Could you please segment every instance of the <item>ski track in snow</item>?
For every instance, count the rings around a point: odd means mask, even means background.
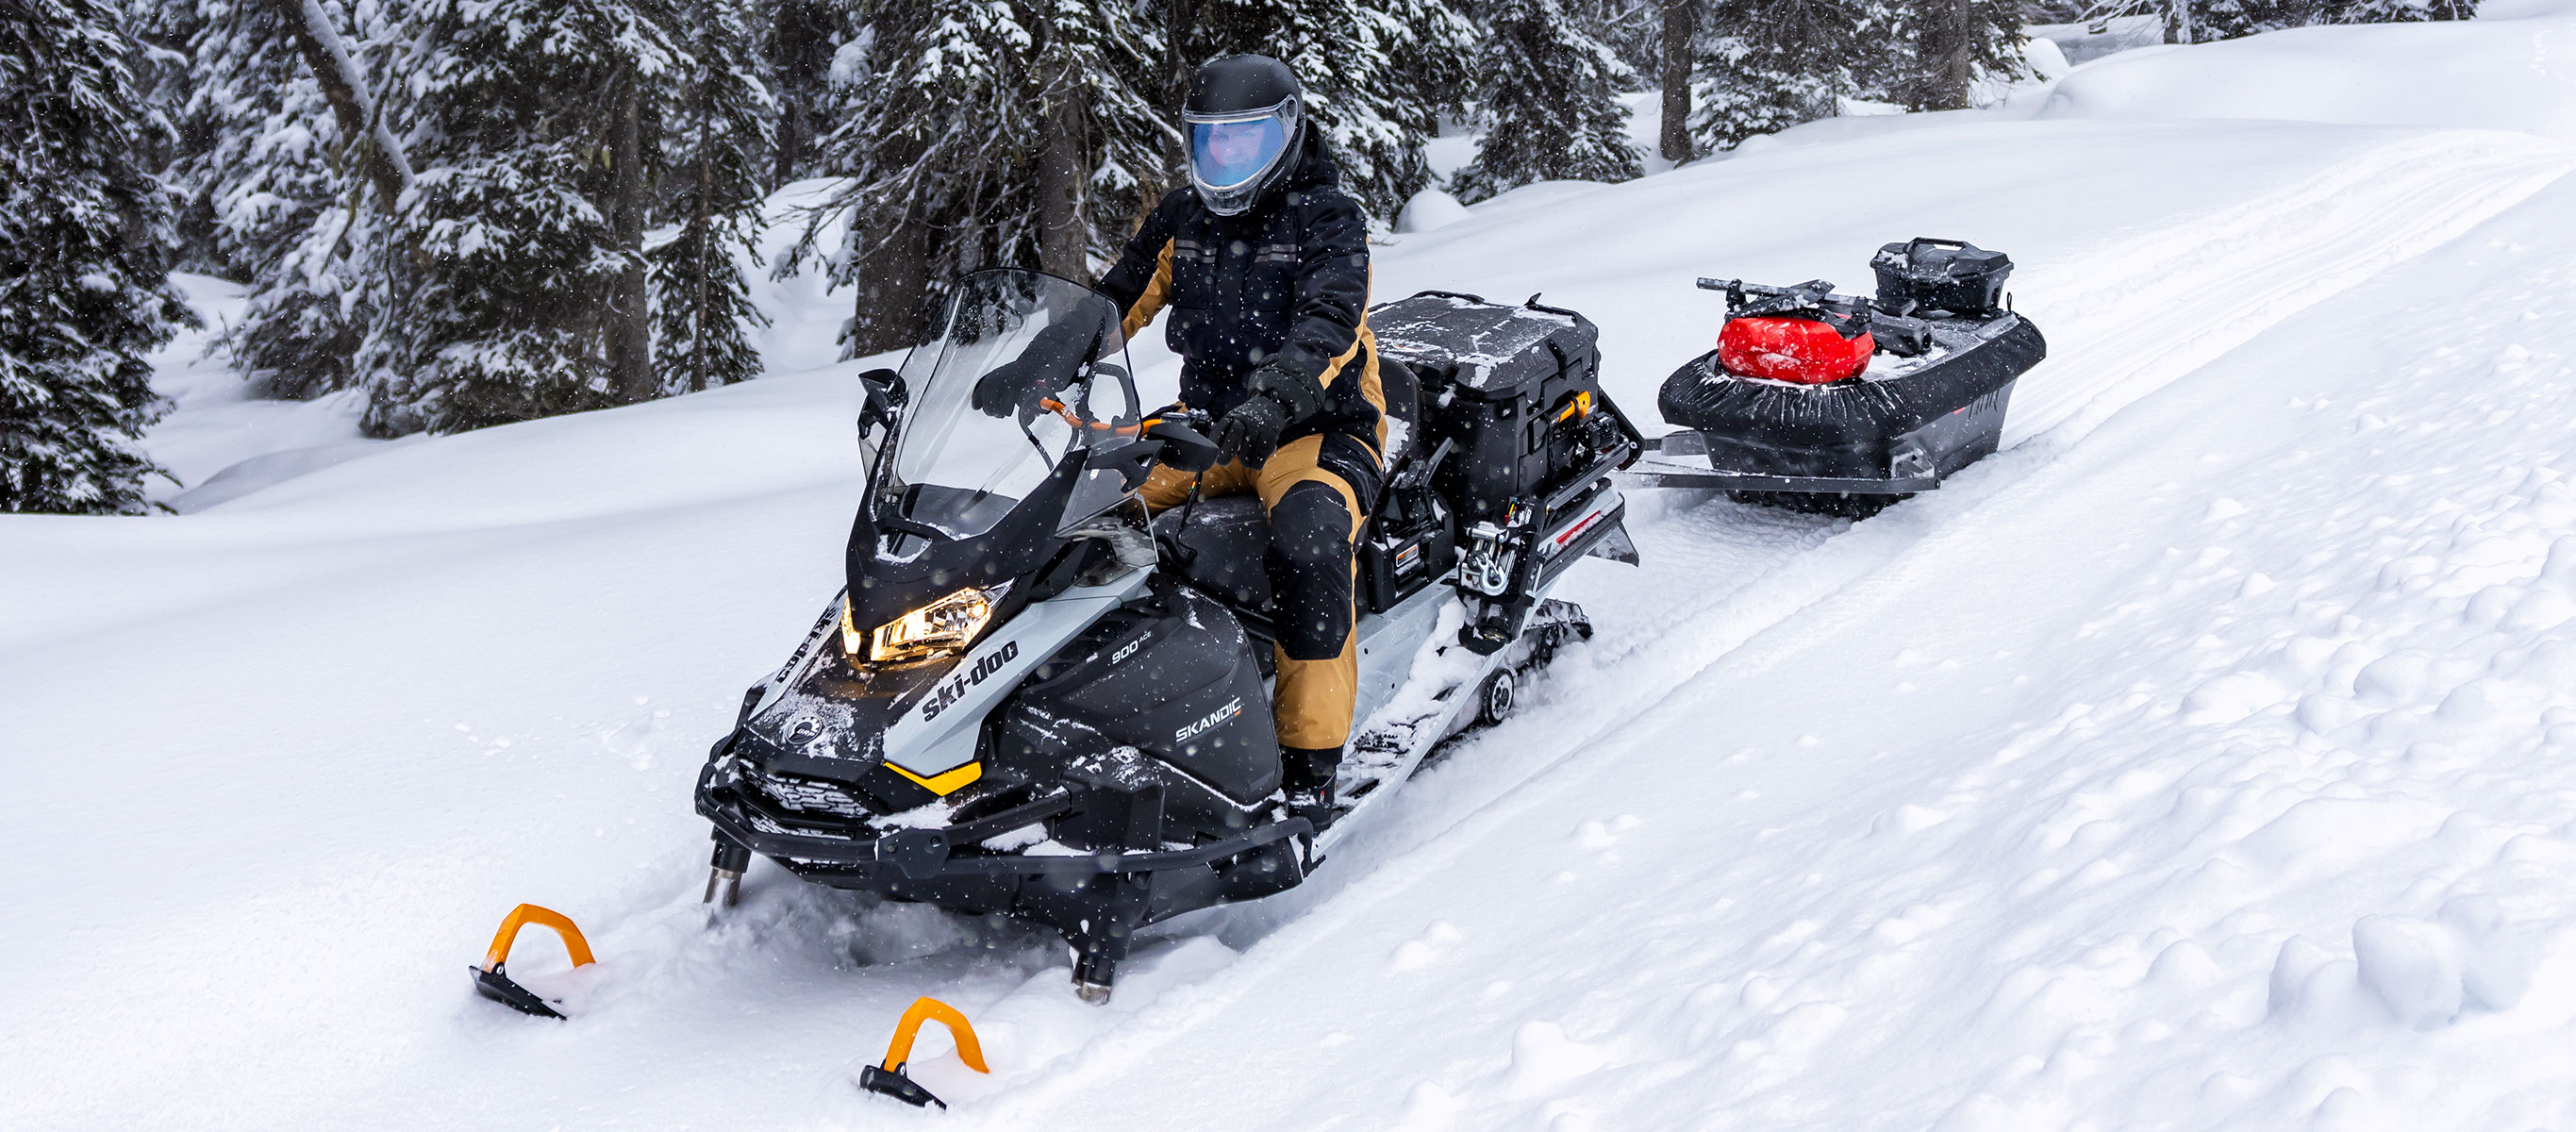
[[[1558,664],[1533,707],[1501,733],[1476,737],[1369,819],[1308,886],[1267,902],[1186,919],[1157,932],[1124,978],[1112,1010],[1079,1007],[1065,991],[1058,944],[1042,933],[1000,932],[1007,959],[999,982],[944,963],[882,971],[888,984],[863,994],[887,1018],[915,993],[934,993],[970,1009],[998,1071],[992,1078],[965,1073],[934,1036],[916,1053],[916,1071],[947,1097],[1002,1125],[1044,1114],[1090,1077],[1148,1066],[1230,1004],[1252,969],[1276,969],[1308,944],[1337,937],[1384,913],[1383,899],[1460,865],[1438,847],[1465,831],[1530,820],[1538,799],[1517,796],[1520,785],[1613,739],[1624,722],[1649,714],[1696,676],[1802,611],[1898,560],[1927,536],[1965,537],[1980,504],[2051,462],[2120,410],[2310,307],[2473,228],[2576,168],[2568,149],[2515,134],[2463,131],[2415,137],[2368,151],[2300,183],[2203,219],[2065,260],[2031,265],[2016,291],[2056,294],[2051,306],[2084,314],[2046,324],[2054,353],[2019,386],[2006,450],[1936,492],[1859,525],[1731,504],[1706,493],[1632,493],[1632,514],[1652,585],[1619,589],[1672,597],[1652,611],[1587,601],[1605,632]],[[972,943],[928,909],[882,906],[793,884],[764,867],[754,889],[772,889],[742,925],[708,920],[685,880],[667,904],[602,924],[632,985],[572,999],[576,1009],[610,1010],[708,965],[743,961],[804,936],[849,943],[869,931],[893,936],[892,957]],[[813,1089],[809,1119],[867,1124],[883,1113],[844,1081]],[[869,1059],[869,1031],[857,1027],[847,1077]],[[1239,959],[1210,939],[1263,948]],[[832,977],[868,984],[873,973],[836,971]]]
[[[1713,493],[1677,493],[1701,507],[1630,495],[1646,570],[1669,574],[1672,585],[1638,589],[1678,597],[1641,624],[1616,611],[1627,632],[1600,635],[1567,660],[1597,667],[1569,688],[1563,660],[1539,694],[1546,705],[1444,761],[1478,778],[1473,792],[1423,780],[1370,818],[1377,827],[1345,843],[1343,860],[1303,888],[1254,908],[1221,910],[1217,915],[1295,925],[1264,941],[1263,967],[1284,966],[1301,946],[1339,936],[1388,911],[1383,899],[1461,865],[1437,846],[1469,825],[1486,830],[1531,820],[1539,800],[1514,798],[1519,785],[1598,745],[1748,641],[1893,561],[1933,531],[1962,538],[1980,503],[2040,468],[2114,414],[2282,321],[2415,255],[2449,242],[2576,168],[2569,150],[2519,134],[2464,132],[2428,136],[2381,148],[2312,179],[2196,224],[2161,231],[2057,271],[2089,275],[2090,291],[2035,268],[2017,291],[2067,285],[2062,309],[2087,311],[2088,317],[2046,326],[2054,352],[2018,386],[2006,450],[1942,488],[1859,526],[1713,501]],[[1150,1063],[1230,1002],[1239,978],[1205,988],[1095,1041],[1075,1067],[1082,1078]],[[999,1126],[1052,1112],[1081,1078],[1069,1074],[990,1109]]]
[[[1350,1127],[2104,1127],[2535,1128],[2576,1116],[2548,1051],[2517,1075],[2494,1068],[2526,1042],[2563,1057],[2576,1001],[2567,973],[2569,743],[2576,743],[2568,638],[2532,637],[2576,614],[2576,499],[2563,466],[2570,335],[2533,321],[2567,310],[2568,264],[2524,256],[2509,236],[2443,258],[2504,260],[2509,274],[2461,291],[2458,342],[2337,313],[2328,361],[2394,361],[2327,390],[2282,365],[2296,348],[2261,348],[2229,360],[2269,444],[2210,457],[2270,482],[2193,482],[2138,485],[2143,549],[2120,543],[2127,516],[2085,513],[2080,487],[2135,459],[2155,430],[2207,426],[2214,382],[2123,421],[2121,446],[2082,449],[1989,486],[1974,512],[1924,533],[1939,551],[1911,569],[1972,582],[1982,547],[2075,583],[2023,592],[2055,618],[2090,607],[2076,635],[2104,668],[2061,675],[2048,667],[2069,642],[2034,638],[1982,603],[1894,618],[1937,630],[1859,658],[1772,635],[1729,666],[1764,683],[1919,697],[1908,715],[1973,726],[1919,737],[1954,761],[1916,766],[1902,749],[1804,766],[1804,752],[1833,750],[1789,716],[1713,742],[1701,737],[1728,704],[1709,680],[1605,731],[1587,771],[1539,776],[1263,944],[1224,984],[1131,1024],[1045,1093],[994,1107],[993,1127],[1043,1111],[1105,1128],[1140,1115],[1119,1084],[1158,1080],[1165,1110],[1202,1120],[1236,1072],[1278,1091],[1253,1125],[1289,1127],[1303,1103],[1373,1114]],[[1716,758],[1747,791],[1697,803],[1622,788],[1694,757]],[[1872,579],[1800,627],[1839,642],[1878,622],[1886,593],[1923,590]],[[2148,567],[2111,580],[2031,554],[2058,534],[2040,515]],[[1399,1049],[1412,1002],[1443,1004],[1427,1053],[1362,1079],[1339,1050]],[[2390,485],[2442,483],[2414,513],[2380,514]],[[1287,972],[1345,972],[1344,985],[1300,997]],[[2153,551],[2178,525],[2209,532],[2197,553]],[[1807,726],[1867,737],[1867,722],[1822,714]],[[1268,1044],[1300,1068],[1239,1069]],[[1544,729],[1512,724],[1462,760]],[[2420,395],[2476,381],[2499,399]],[[1725,853],[1774,838],[1802,855]],[[1586,905],[1551,894],[1551,883],[1587,885]]]

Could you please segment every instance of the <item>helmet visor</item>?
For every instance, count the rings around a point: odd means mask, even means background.
[[[1238,187],[1259,177],[1279,159],[1285,149],[1289,131],[1282,114],[1274,112],[1252,118],[1210,122],[1194,121],[1190,123],[1191,157],[1194,175],[1203,185],[1220,190]]]

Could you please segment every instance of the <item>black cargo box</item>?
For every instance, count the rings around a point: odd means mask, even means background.
[[[1877,284],[1877,306],[1892,314],[1903,315],[1942,310],[1958,316],[1982,316],[2001,310],[2003,286],[2014,266],[2005,253],[1984,250],[1962,241],[1918,238],[1883,246],[1871,261]]]
[[[1381,352],[1410,366],[1419,380],[1423,434],[1415,449],[1426,453],[1446,438],[1456,447],[1436,473],[1442,495],[1462,503],[1469,521],[1498,517],[1514,499],[1532,500],[1591,468],[1606,445],[1593,431],[1625,429],[1600,390],[1596,326],[1578,312],[1543,306],[1489,303],[1477,296],[1431,291],[1379,305],[1368,318]]]

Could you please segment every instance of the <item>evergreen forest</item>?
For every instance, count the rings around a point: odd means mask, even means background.
[[[1624,180],[1864,103],[1915,111],[1973,107],[2024,75],[2024,24],[2154,15],[2175,43],[2316,23],[2466,18],[2465,0],[1659,0],[0,0],[0,511],[139,514],[152,464],[133,443],[161,411],[147,356],[195,318],[169,280],[174,271],[220,277],[246,289],[245,311],[214,339],[227,364],[268,397],[299,399],[359,390],[370,435],[458,431],[699,391],[757,375],[753,273],[824,272],[850,304],[841,347],[853,357],[908,345],[940,280],[986,265],[1024,265],[1083,280],[1102,269],[1156,199],[1186,182],[1175,111],[1195,65],[1234,52],[1283,58],[1307,85],[1311,121],[1376,224],[1390,229],[1414,195],[1436,187],[1469,204],[1543,179]],[[1482,138],[1470,164],[1436,180],[1423,151],[1443,130]],[[784,221],[805,237],[768,262],[752,253],[757,232]],[[782,221],[773,193],[819,178],[818,204]],[[1632,107],[1659,108],[1661,128],[1639,142]]]

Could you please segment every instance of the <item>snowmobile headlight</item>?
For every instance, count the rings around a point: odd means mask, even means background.
[[[864,659],[867,654],[867,634],[854,624],[852,603],[845,598],[839,621],[840,633],[846,655],[853,659]]]
[[[984,590],[964,587],[875,628],[870,635],[868,659],[883,662],[919,659],[967,646],[989,621],[1003,589]],[[844,622],[845,648],[854,634],[845,607]]]

